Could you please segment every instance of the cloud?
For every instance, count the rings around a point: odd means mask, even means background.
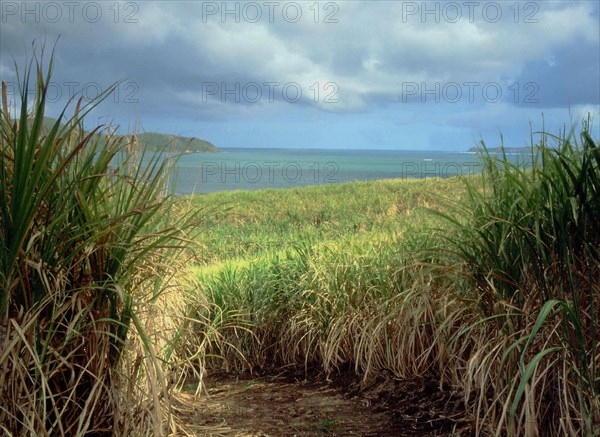
[[[134,104],[121,98],[103,107],[103,111],[121,116],[132,113],[164,124],[176,119],[218,121],[255,120],[277,114],[292,120],[304,111],[311,114],[331,115],[410,112],[420,120],[427,120],[427,112],[440,113],[440,117],[464,130],[456,115],[456,102],[470,113],[495,114],[511,121],[510,108],[521,108],[527,112],[581,105],[597,106],[600,99],[598,5],[593,2],[485,2],[481,3],[459,2],[295,2],[280,2],[275,6],[262,2],[152,2],[100,3],[103,17],[94,23],[79,10],[71,21],[66,13],[59,21],[49,22],[40,11],[40,20],[23,19],[21,14],[3,15],[0,33],[0,76],[9,78],[13,55],[21,65],[33,39],[51,42],[59,35],[55,80],[61,84],[74,81],[99,83],[103,88],[121,78],[137,86]],[[491,97],[497,86],[502,91],[498,101]],[[500,17],[493,8],[492,4],[499,5]],[[535,102],[525,99],[532,94]]]

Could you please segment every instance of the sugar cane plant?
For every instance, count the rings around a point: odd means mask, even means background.
[[[173,162],[158,154],[132,153],[131,137],[116,135],[113,130],[102,126],[86,131],[83,118],[115,89],[117,83],[91,101],[69,102],[56,120],[49,124],[45,117],[48,87],[53,69],[54,50],[45,68],[43,45],[40,56],[35,55],[22,71],[15,64],[20,92],[17,102],[9,101],[6,84],[2,82],[0,168],[0,371],[0,432],[18,435],[57,435],[162,433],[168,416],[162,365],[145,330],[144,309],[157,299],[173,272],[173,261],[187,245],[183,232],[194,220],[191,214],[172,214],[173,197],[165,192]]]

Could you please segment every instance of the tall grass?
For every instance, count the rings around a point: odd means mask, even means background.
[[[414,259],[406,254],[419,249],[426,236],[413,237],[412,241],[399,235],[371,234],[366,238],[320,244],[309,241],[299,242],[285,251],[255,259],[249,263],[229,262],[217,269],[201,268],[196,293],[209,299],[220,310],[218,314],[200,313],[198,319],[210,318],[226,326],[246,326],[245,330],[221,329],[221,341],[214,342],[210,350],[215,359],[207,359],[207,366],[235,371],[292,366],[322,369],[328,374],[352,364],[365,380],[384,370],[390,370],[398,376],[407,377],[415,373],[422,374],[436,364],[428,361],[428,355],[438,353],[435,347],[425,351],[433,340],[433,331],[421,331],[416,328],[426,322],[422,319],[432,317],[431,306],[441,309],[447,299],[442,295],[435,303],[423,289],[432,290],[429,276]],[[415,354],[402,354],[398,345],[409,345]]]
[[[229,194],[232,214],[205,230],[203,241],[212,241],[202,259],[221,261],[197,268],[198,282],[188,296],[199,305],[190,311],[191,319],[209,321],[195,326],[197,338],[202,338],[207,367],[236,371],[293,366],[318,369],[330,374],[350,367],[367,385],[376,376],[389,373],[400,379],[426,375],[463,392],[466,415],[472,417],[476,435],[595,435],[599,427],[597,345],[599,278],[599,148],[585,125],[579,136],[541,134],[525,169],[507,158],[483,152],[484,175],[461,180],[429,181],[385,181],[295,190]],[[247,252],[227,242],[225,234],[236,235],[236,241],[257,241],[254,249]],[[327,200],[326,219],[314,223],[313,219]],[[212,196],[199,196],[193,202],[210,206]],[[423,207],[440,211],[436,215],[426,214]]]
[[[197,268],[198,284],[190,293],[199,302],[206,300],[214,304],[211,311],[204,304],[196,314],[196,318],[213,320],[213,341],[208,348],[207,367],[236,371],[294,366],[334,373],[339,369],[351,367],[366,383],[381,372],[390,372],[400,378],[437,371],[448,357],[440,342],[435,341],[437,327],[433,322],[442,313],[454,313],[452,295],[443,293],[437,278],[433,278],[421,255],[433,242],[429,228],[441,222],[426,211],[426,207],[442,207],[445,194],[458,198],[464,194],[460,180],[431,179],[350,183],[329,187],[309,187],[298,190],[269,190],[258,193],[231,193],[225,196],[231,206],[230,218],[203,230],[203,242],[219,238],[222,232],[218,227],[228,230],[237,223],[240,228],[231,233],[243,241],[256,238],[265,244],[243,259],[215,244],[213,249],[222,262]],[[211,196],[199,196],[194,201],[208,206],[216,200]],[[442,327],[438,337],[450,337],[451,323]],[[312,218],[326,208],[327,218],[317,223]],[[207,337],[202,324],[198,330],[198,337]],[[242,324],[245,329],[231,329]],[[210,245],[207,258],[211,257]]]
[[[495,416],[499,432],[503,427],[512,433],[592,434],[598,431],[600,416],[599,404],[600,384],[598,342],[600,287],[600,146],[591,136],[587,119],[578,136],[573,129],[555,136],[542,131],[536,148],[532,148],[532,165],[524,167],[511,163],[505,156],[498,158],[484,152],[484,190],[471,186],[468,202],[462,204],[462,210],[451,219],[457,232],[450,238],[450,244],[461,266],[459,273],[469,279],[492,341],[480,345],[479,365],[487,368],[471,373],[480,389],[494,387],[495,399],[482,403],[480,413]],[[495,354],[497,345],[503,345],[491,362],[483,363]],[[470,363],[473,369],[478,367],[473,358]],[[466,329],[460,334],[467,335],[473,331]]]
[[[294,189],[277,189],[213,193],[194,196],[191,200],[192,206],[214,212],[203,216],[205,224],[200,231],[199,242],[204,248],[199,255],[205,264],[235,259],[248,259],[287,249],[297,243],[309,239],[320,242],[335,241],[370,232],[391,234],[402,231],[416,221],[428,222],[432,219],[422,215],[423,208],[441,207],[445,196],[450,193],[456,199],[467,194],[462,185],[457,179],[386,180],[366,182],[362,181]]]
[[[0,353],[0,428],[5,433],[17,435],[162,434],[169,419],[167,384],[155,339],[157,303],[174,276],[177,257],[188,244],[183,237],[193,218],[189,213],[175,213],[172,196],[164,195],[171,164],[159,156],[144,157],[142,153],[130,153],[134,145],[108,128],[97,127],[90,132],[84,131],[83,120],[116,86],[111,87],[93,101],[76,103],[72,117],[67,115],[68,103],[50,130],[43,129],[48,87],[53,69],[54,51],[45,69],[43,46],[41,56],[35,56],[19,76],[20,102],[9,105],[4,82],[2,88],[0,167]],[[36,83],[34,96],[28,91],[32,80]]]

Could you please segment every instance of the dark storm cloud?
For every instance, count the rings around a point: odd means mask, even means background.
[[[600,101],[600,50],[597,45],[584,42],[579,42],[575,51],[572,46],[556,48],[543,59],[526,62],[521,73],[517,78],[517,82],[524,84],[529,83],[536,84],[538,89],[531,87],[531,98],[527,101],[525,95],[518,101],[518,105],[530,105],[535,104],[541,107],[561,107],[577,105],[598,105]]]
[[[78,10],[70,17],[63,1],[63,16],[58,20],[46,13],[14,13],[14,7],[21,8],[22,2],[2,2],[0,38],[0,77],[14,81],[12,61],[13,55],[21,66],[34,38],[51,46],[58,37],[55,79],[58,84],[91,82],[104,88],[116,80],[124,80],[119,96],[102,107],[107,114],[194,120],[252,120],[273,115],[293,117],[302,110],[331,113],[367,113],[373,110],[413,111],[417,120],[427,120],[425,105],[435,104],[444,117],[457,123],[462,111],[467,119],[475,112],[494,108],[498,119],[512,120],[510,107],[533,108],[538,112],[547,107],[598,106],[599,61],[598,5],[594,2],[532,2],[522,3],[480,2],[475,10],[470,2],[407,2],[300,2],[294,7],[291,2],[281,2],[272,10],[262,2],[229,2],[223,9],[224,2],[76,2]],[[524,87],[530,82],[539,86],[539,103],[525,102],[523,97],[532,89]],[[495,86],[502,90],[500,99],[494,100]],[[93,14],[99,5],[102,17]]]

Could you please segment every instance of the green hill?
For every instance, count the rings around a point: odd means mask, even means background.
[[[145,146],[149,150],[159,150],[166,145],[171,150],[179,152],[218,152],[218,149],[211,143],[202,139],[177,136],[175,135],[150,132],[138,135],[138,141],[141,146]]]
[[[490,153],[531,153],[532,149],[531,145],[526,147],[499,147],[485,148]],[[474,153],[481,152],[485,149],[479,145],[475,147],[471,147],[467,152]]]
[[[166,146],[169,151],[177,152],[192,153],[202,152],[205,153],[214,153],[220,150],[211,143],[202,139],[190,137],[184,137],[175,135],[152,132],[144,133],[138,135],[138,142],[140,146],[145,147],[150,151],[157,151]],[[56,119],[49,117],[44,117],[43,126],[43,130],[48,132],[56,122]]]

